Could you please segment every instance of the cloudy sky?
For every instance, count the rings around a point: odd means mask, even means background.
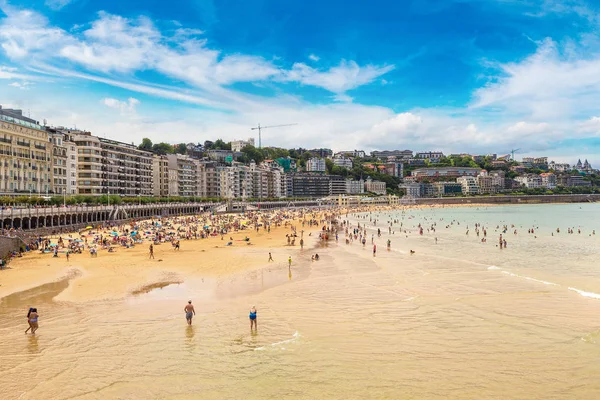
[[[137,144],[144,137],[172,143],[248,137],[256,133],[249,128],[257,125],[298,124],[263,131],[263,145],[290,147],[328,147],[338,150],[402,149],[504,154],[518,148],[517,156],[545,156],[572,164],[580,157],[600,166],[600,6],[598,1],[570,0],[371,0],[367,1],[197,0],[182,1],[0,0],[0,105],[21,108],[32,117],[52,125],[90,129],[94,134]]]

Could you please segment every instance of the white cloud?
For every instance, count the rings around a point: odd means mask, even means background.
[[[394,69],[393,65],[380,67],[369,65],[361,67],[354,61],[350,61],[342,60],[339,66],[333,67],[326,71],[320,71],[302,63],[298,63],[294,64],[291,70],[285,75],[284,80],[298,82],[304,85],[308,85],[320,87],[334,93],[343,93],[369,83]]]
[[[320,60],[320,56],[319,58],[318,56],[314,54],[311,54],[307,57],[311,60],[315,62],[317,62]]]
[[[45,0],[45,5],[53,10],[57,11],[62,9],[62,8],[77,0]]]
[[[27,81],[23,81],[21,82],[13,82],[8,85],[22,90],[28,90],[32,83]]]
[[[134,98],[130,97],[125,101],[121,101],[117,99],[111,98],[104,98],[101,103],[110,108],[114,109],[119,110],[121,115],[128,115],[135,114],[137,105],[140,104],[140,101]]]
[[[198,38],[203,32],[197,29],[177,28],[172,36],[162,32],[147,17],[128,18],[101,12],[88,30],[68,32],[50,25],[46,18],[30,10],[19,10],[5,6],[7,16],[0,25],[0,43],[11,60],[34,62],[39,66],[61,65],[64,70],[75,64],[100,73],[132,74],[138,71],[153,70],[207,91],[219,91],[220,87],[239,82],[273,81],[293,82],[320,87],[337,94],[342,94],[347,91],[371,82],[376,78],[392,70],[393,66],[359,66],[355,61],[342,61],[339,66],[323,71],[311,68],[303,64],[295,64],[291,70],[287,70],[262,57],[244,54],[224,54],[220,51],[209,48],[207,40]]]

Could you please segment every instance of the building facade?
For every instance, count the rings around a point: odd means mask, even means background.
[[[169,164],[168,160],[166,156],[158,155],[154,154],[152,161],[153,185],[153,196],[158,197],[165,197],[169,196]]]
[[[417,180],[428,179],[433,179],[449,177],[455,177],[468,176],[475,177],[480,174],[481,168],[459,167],[441,167],[439,168],[424,168],[416,169],[412,172],[411,176]]]
[[[365,192],[369,192],[377,194],[382,195],[386,194],[386,183],[384,182],[376,181],[372,180],[369,176],[365,182],[364,187],[365,185]]]
[[[334,165],[336,165],[336,166],[348,169],[352,169],[353,167],[353,163],[351,159],[341,157],[343,158],[334,158],[333,161]]]
[[[255,139],[253,138],[249,138],[246,140],[235,140],[231,142],[231,148],[233,152],[241,152],[242,149],[247,146],[255,146]]]
[[[329,176],[317,174],[291,174],[292,192],[293,197],[309,197],[313,198],[330,196],[331,192],[331,180]]]
[[[314,157],[306,161],[306,172],[325,172],[326,170],[326,164],[324,159]]]
[[[49,140],[49,134],[33,119],[23,116],[21,110],[7,109],[0,108],[0,192],[9,194],[20,193],[34,193],[45,194],[54,192],[52,176],[53,163],[52,144]]]
[[[462,193],[470,195],[474,195],[479,194],[479,186],[476,177],[470,176],[461,176],[455,181],[461,185]]]

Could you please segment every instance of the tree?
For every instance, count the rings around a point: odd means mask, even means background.
[[[172,154],[174,151],[173,146],[167,143],[161,142],[162,143],[157,143],[153,145],[152,150],[157,154],[161,155],[168,154]]]
[[[264,155],[261,149],[259,149],[251,145],[246,145],[245,147],[240,150],[243,154],[242,159],[241,157],[242,162],[248,163],[252,160],[254,160],[257,164],[263,161],[264,159]]]
[[[328,174],[332,174],[332,171],[334,167],[334,164],[332,160],[328,158],[326,160],[325,158],[326,170]]]
[[[148,151],[152,151],[153,147],[153,145],[152,141],[148,138],[143,138],[142,142],[138,147],[139,149]]]
[[[179,154],[186,154],[187,152],[187,148],[186,144],[182,143],[178,144],[174,147],[174,153]]]
[[[206,140],[203,145],[205,150],[209,150],[213,149],[214,143],[214,142],[207,140]]]
[[[212,148],[216,150],[231,150],[231,142],[225,142],[221,139],[217,139],[214,143]]]

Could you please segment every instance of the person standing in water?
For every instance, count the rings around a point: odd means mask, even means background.
[[[249,313],[250,327],[252,331],[252,329],[254,325],[254,329],[257,330],[257,311],[255,306],[252,306]]]
[[[195,310],[191,300],[189,300],[187,305],[184,307],[184,311],[186,314],[186,319],[189,326],[193,325],[192,324],[192,319],[194,315],[195,317]]]
[[[35,334],[39,326],[38,325],[38,318],[39,316],[37,312],[37,308],[30,308],[28,314],[28,318],[29,328],[24,332],[27,333],[31,328],[31,334]]]
[[[289,256],[288,261],[288,266],[291,267],[292,262],[292,258],[293,257]]]

